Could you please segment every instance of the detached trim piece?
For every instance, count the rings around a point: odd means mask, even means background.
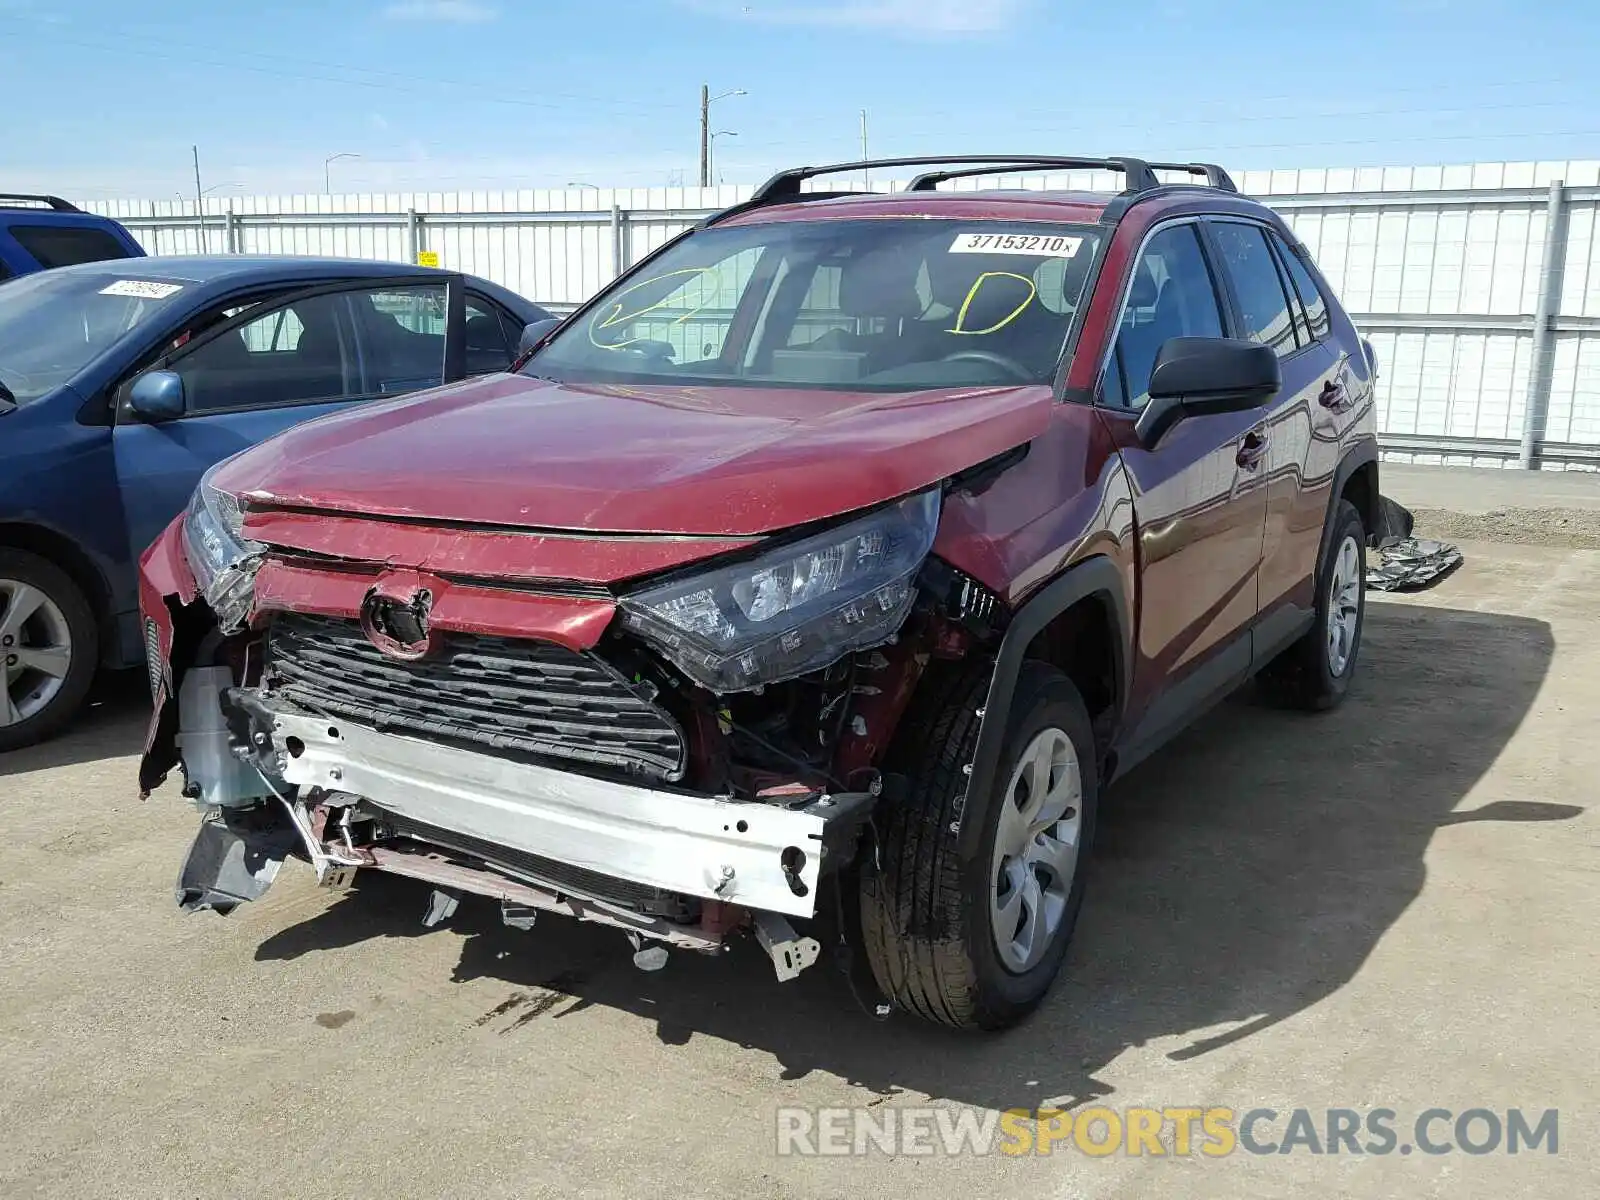
[[[277,713],[274,724],[274,748],[283,755],[287,783],[353,793],[412,820],[643,885],[800,917],[813,915],[827,819],[810,813],[610,782],[375,731],[352,722]],[[834,808],[846,812],[850,807],[842,795]]]

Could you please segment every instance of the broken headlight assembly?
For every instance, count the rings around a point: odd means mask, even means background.
[[[184,542],[188,564],[223,633],[237,632],[247,622],[252,602],[254,582],[266,548],[242,536],[243,517],[237,497],[213,487],[210,481],[221,463],[203,476],[192,497],[184,519]]]
[[[887,642],[898,630],[914,603],[914,577],[932,547],[939,520],[940,496],[937,490],[917,494],[850,522],[743,561],[638,591],[620,600],[626,626],[648,642],[693,681],[716,693],[737,692],[783,681],[823,668],[849,653]]]

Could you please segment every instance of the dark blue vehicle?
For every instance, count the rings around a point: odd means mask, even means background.
[[[137,614],[136,572],[139,553],[185,505],[202,473],[213,464],[289,426],[361,402],[507,369],[527,324],[548,319],[546,311],[489,281],[431,269],[368,261],[222,256],[124,259],[46,270],[0,284],[0,752],[35,742],[57,731],[82,706],[98,667],[135,667],[144,656]]]
[[[107,217],[89,214],[57,196],[0,193],[0,281],[41,270],[81,263],[144,256],[144,251],[124,227]]]

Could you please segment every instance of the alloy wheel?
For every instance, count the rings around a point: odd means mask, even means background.
[[[65,682],[72,662],[72,642],[69,624],[61,608],[40,589],[22,581],[0,578],[0,727],[18,724],[39,714],[55,699]]]
[[[1327,653],[1330,672],[1336,678],[1343,675],[1353,654],[1362,598],[1362,567],[1359,547],[1354,536],[1346,536],[1339,546],[1329,586],[1329,598],[1327,612]]]

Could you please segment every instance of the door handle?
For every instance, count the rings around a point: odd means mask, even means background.
[[[1236,463],[1240,468],[1252,470],[1258,467],[1267,450],[1268,438],[1264,431],[1252,430],[1242,438],[1236,456]]]
[[[1343,412],[1348,406],[1348,393],[1342,380],[1333,379],[1326,381],[1317,398],[1323,407],[1335,412]]]

